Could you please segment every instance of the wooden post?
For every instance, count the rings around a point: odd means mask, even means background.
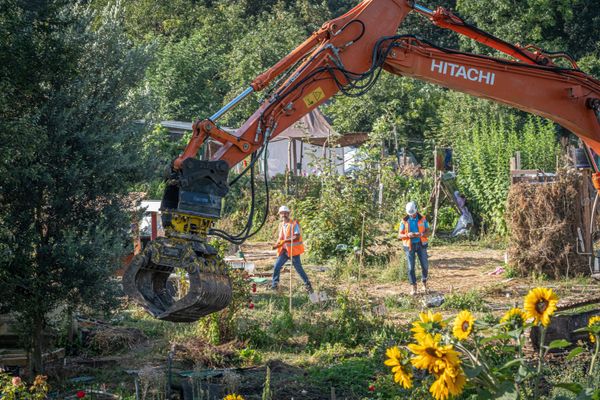
[[[435,190],[434,213],[433,226],[432,231],[431,238],[432,240],[435,236],[436,229],[437,225],[437,216],[438,212],[439,200],[441,181],[441,178],[442,177],[438,178]],[[438,174],[436,170],[436,172],[436,177]]]
[[[294,139],[292,139],[292,158],[293,166],[291,170],[292,170],[292,175],[295,176],[297,175],[297,156],[296,151],[297,153],[297,147],[296,140]]]
[[[393,124],[392,129],[393,129],[394,139],[394,146],[395,158],[398,162],[399,161],[398,152],[398,141],[397,128],[395,124]]]
[[[591,223],[592,219],[591,212],[591,201],[589,191],[589,182],[591,181],[590,170],[585,169],[580,172],[581,176],[581,190],[580,188],[583,215],[582,220],[584,241],[586,252],[593,252],[592,243],[592,239],[591,235],[592,229]]]
[[[290,267],[289,290],[289,310],[290,316],[292,313],[292,287],[293,271],[294,267],[293,262],[293,246],[294,226],[292,216],[293,216],[292,211],[291,209],[290,211],[290,254],[288,254],[288,255],[290,259]]]
[[[437,223],[437,213],[439,202],[439,197],[441,176],[438,172],[439,164],[438,166],[437,147],[436,145],[434,148],[434,176],[433,199],[433,224],[431,238],[434,239]]]
[[[157,212],[156,211],[152,211],[154,212],[151,212],[151,240],[155,240],[157,238],[158,228]]]
[[[359,263],[358,280],[359,284],[361,279],[361,274],[363,263],[364,258],[363,254],[364,250],[364,240],[365,220],[366,216],[363,212],[362,228],[361,229],[361,236],[360,257]]]
[[[303,173],[303,159],[304,155],[303,148],[304,143],[302,140],[300,143],[300,165],[299,174],[302,175]]]
[[[292,167],[293,160],[292,155],[292,138],[288,139],[288,170],[290,171],[290,175],[291,174],[293,170]]]

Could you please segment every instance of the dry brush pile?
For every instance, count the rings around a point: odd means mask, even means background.
[[[506,219],[510,234],[508,253],[511,264],[516,267],[521,275],[543,274],[555,278],[584,273],[588,272],[587,257],[577,254],[577,245],[578,229],[581,225],[581,210],[580,177],[576,172],[560,171],[554,182],[540,183],[519,183],[512,186],[508,194]]]

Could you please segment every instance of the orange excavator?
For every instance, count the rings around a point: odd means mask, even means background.
[[[584,144],[594,171],[594,184],[599,187],[600,177],[592,151],[600,155],[600,81],[582,72],[572,57],[563,52],[547,52],[537,47],[513,45],[479,29],[444,8],[432,10],[408,0],[364,0],[347,13],[326,23],[293,51],[255,79],[246,90],[210,117],[193,123],[193,136],[184,151],[172,164],[161,206],[166,237],[154,240],[132,261],[122,279],[126,293],[157,318],[179,322],[193,321],[227,306],[232,295],[226,266],[206,240],[211,234],[239,244],[257,232],[260,226],[253,231],[254,203],[245,229],[235,236],[213,228],[213,224],[220,216],[222,199],[238,178],[249,170],[253,179],[253,170],[271,140],[303,116],[339,92],[349,96],[359,96],[371,88],[383,69],[393,74],[415,78],[479,97],[493,100],[554,121],[578,136]],[[397,35],[398,28],[410,12],[417,12],[437,26],[457,32],[507,55],[503,58],[472,54],[442,47],[412,35]],[[217,125],[219,118],[250,94],[267,88],[268,92],[259,108],[235,133],[228,133]],[[191,283],[186,295],[178,299],[166,289],[169,275],[178,269],[185,271]],[[203,143],[210,138],[223,144],[209,161],[195,158]],[[228,182],[230,168],[248,157],[250,161],[242,173]]]

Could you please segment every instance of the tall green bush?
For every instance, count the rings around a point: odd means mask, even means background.
[[[469,115],[473,122],[463,127],[458,135],[454,145],[457,158],[457,177],[459,186],[466,195],[470,206],[481,228],[484,232],[504,235],[507,231],[504,216],[507,195],[510,183],[510,159],[516,151],[521,151],[522,169],[539,169],[546,172],[555,171],[558,151],[555,126],[551,121],[528,115],[523,123],[519,114],[497,114],[481,112]]]

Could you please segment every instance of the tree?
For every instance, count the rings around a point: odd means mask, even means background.
[[[597,60],[600,58],[600,9],[596,0],[528,0],[516,2],[512,0],[493,0],[486,2],[474,0],[457,0],[457,9],[466,17],[469,22],[474,23],[480,28],[489,32],[511,43],[532,44],[549,51],[566,51],[577,59],[585,59],[580,67],[585,68],[586,72],[600,76],[600,62],[593,63],[590,58]],[[490,53],[490,51],[468,39],[462,39],[463,49],[476,48],[481,52]],[[564,62],[563,66],[571,66]]]
[[[148,62],[147,49],[133,47],[124,35],[121,10],[115,6],[106,8],[94,23],[94,15],[85,7],[64,5],[62,1],[32,2],[6,0],[0,10],[0,31],[6,40],[0,40],[2,62],[0,80],[3,89],[0,94],[0,140],[5,150],[0,155],[0,236],[4,242],[0,249],[10,255],[0,260],[0,311],[16,313],[27,332],[28,344],[33,350],[33,372],[42,372],[43,333],[49,322],[50,311],[75,309],[84,306],[108,310],[113,305],[116,286],[110,277],[124,252],[130,223],[127,188],[141,176],[142,160],[137,156],[141,133],[140,126],[132,121],[145,117],[137,88]]]
[[[333,119],[333,125],[340,133],[355,132],[370,132],[371,141],[378,145],[383,144],[387,147],[389,154],[393,154],[397,147],[410,147],[420,159],[425,155],[424,141],[435,137],[434,129],[437,125],[437,106],[443,94],[443,89],[427,83],[382,72],[379,80],[372,89],[363,96],[357,97],[336,96],[334,101],[324,108],[325,113]]]

